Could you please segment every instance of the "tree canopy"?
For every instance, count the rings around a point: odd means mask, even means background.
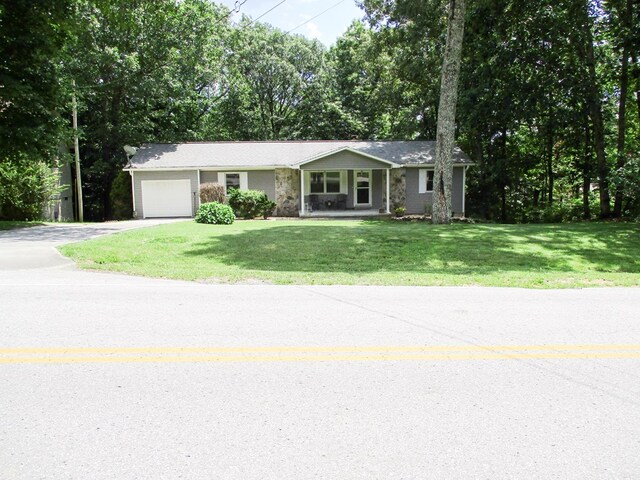
[[[365,21],[355,21],[331,48],[246,17],[232,24],[229,9],[206,0],[157,0],[153,2],[114,0],[63,0],[49,3],[17,0],[0,4],[0,171],[18,173],[32,164],[56,165],[69,151],[72,83],[79,102],[80,148],[87,220],[99,220],[113,217],[111,188],[126,160],[123,145],[204,140],[379,139],[435,139],[447,21],[446,0],[363,0]],[[470,214],[498,221],[551,221],[640,214],[640,4],[631,0],[580,0],[528,2],[524,0],[466,0],[465,36],[455,125],[456,141],[477,164],[467,172]]]

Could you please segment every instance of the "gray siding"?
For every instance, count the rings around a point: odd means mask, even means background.
[[[270,200],[275,200],[275,170],[251,170],[247,172],[248,188],[256,190],[264,191]],[[201,179],[201,183],[218,183],[218,171],[201,171],[200,177]],[[242,172],[246,170],[237,170],[229,169],[228,172]]]
[[[406,208],[408,214],[424,214],[426,209],[426,205],[432,205],[433,199],[433,192],[419,193],[419,168],[406,168]],[[453,167],[452,190],[452,209],[454,214],[458,214],[462,213],[463,205],[463,176],[464,167]]]
[[[459,214],[463,213],[463,179],[464,167],[453,167],[452,190],[452,209],[454,214]]]
[[[420,194],[419,191],[419,168],[406,168],[406,214],[424,214],[426,204],[431,205],[433,196],[431,192]]]
[[[326,156],[312,162],[306,163],[300,167],[304,170],[323,170],[366,169],[373,169],[388,168],[388,164],[376,160],[371,158],[348,151],[344,151]]]
[[[381,170],[372,171],[371,195],[372,207],[379,209],[383,207],[383,198],[384,182],[383,177],[387,174]]]
[[[257,171],[248,171],[248,183],[249,189],[264,191],[270,200],[275,200],[275,170],[261,170]]]
[[[134,171],[134,193],[135,199],[134,212],[136,218],[143,218],[144,214],[142,202],[142,195],[141,182],[145,180],[168,180],[191,179],[192,202],[192,215],[195,215],[198,187],[196,171],[164,171],[152,172]]]
[[[200,175],[200,179],[201,183],[218,183],[218,172],[216,171],[201,171]]]

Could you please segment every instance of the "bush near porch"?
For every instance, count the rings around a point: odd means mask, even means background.
[[[546,288],[602,286],[640,286],[640,226],[634,223],[588,223],[549,225],[467,225],[434,226],[424,223],[382,221],[322,221],[304,220],[263,222],[257,220],[240,222],[228,226],[202,225],[191,222],[176,223],[127,232],[62,247],[61,251],[75,260],[84,268],[116,271],[145,276],[227,283],[408,285],[477,285]]]

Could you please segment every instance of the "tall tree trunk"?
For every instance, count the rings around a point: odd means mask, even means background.
[[[606,157],[604,128],[603,119],[601,94],[597,77],[596,67],[593,43],[593,39],[592,22],[588,11],[589,5],[589,1],[585,1],[583,6],[584,52],[588,75],[587,90],[587,100],[593,131],[593,139],[597,162],[597,168],[599,184],[600,214],[601,219],[610,217],[610,201],[608,177],[609,175],[609,169]]]
[[[631,0],[627,0],[624,11],[620,12],[621,18],[623,41],[620,78],[620,91],[618,115],[617,159],[616,167],[619,169],[625,166],[626,125],[626,104],[629,80],[628,69],[630,51],[629,38],[631,34],[631,25],[632,7]],[[613,215],[618,218],[622,216],[623,190],[617,187],[615,194],[614,210]]]
[[[633,72],[633,76],[635,80],[635,94],[637,106],[636,112],[638,116],[638,120],[640,123],[640,65],[638,61],[638,57],[635,53],[632,59],[633,67],[634,65]]]
[[[506,224],[509,220],[509,215],[507,211],[507,199],[506,188],[509,184],[510,180],[510,175],[506,172],[507,158],[507,148],[508,130],[506,126],[500,128],[501,133],[498,142],[500,154],[500,158],[502,159],[499,173],[501,197],[501,221]]]
[[[591,219],[590,200],[590,195],[591,177],[590,173],[591,169],[590,167],[591,163],[590,154],[591,143],[590,136],[590,129],[588,123],[588,118],[585,118],[585,125],[584,129],[585,133],[584,151],[583,162],[583,187],[582,191],[583,203],[583,219]],[[584,117],[588,117],[586,113]]]
[[[547,163],[546,167],[547,171],[548,187],[548,201],[547,206],[550,207],[553,203],[554,178],[553,165],[553,145],[554,141],[553,136],[553,132],[551,131],[547,133],[547,150],[546,154],[547,158]]]
[[[443,62],[436,139],[436,156],[434,176],[434,186],[432,220],[433,224],[449,224],[451,219],[452,157],[455,139],[455,119],[458,90],[458,86],[464,30],[465,0],[449,0],[448,24],[446,45]]]

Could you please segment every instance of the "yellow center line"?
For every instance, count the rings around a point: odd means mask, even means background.
[[[75,363],[202,363],[281,362],[385,361],[436,361],[481,360],[546,359],[640,359],[640,345],[548,345],[426,346],[324,346],[238,347],[135,347],[9,348],[0,348],[0,364],[52,364]]]

